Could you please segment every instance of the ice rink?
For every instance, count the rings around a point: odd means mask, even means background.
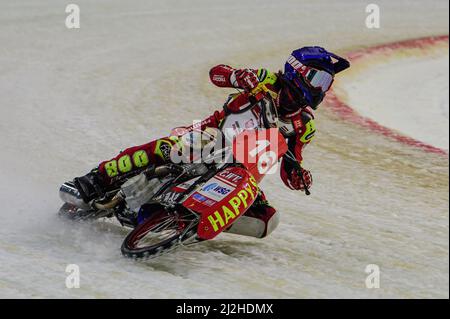
[[[314,182],[311,196],[287,190],[277,175],[265,179],[262,186],[271,202],[282,214],[281,224],[270,237],[260,240],[224,234],[212,241],[187,248],[153,261],[135,262],[123,258],[119,248],[128,230],[107,223],[75,224],[62,221],[55,216],[59,207],[58,188],[61,183],[84,173],[128,146],[141,144],[169,133],[171,128],[203,118],[222,106],[230,90],[215,87],[209,82],[208,69],[221,62],[239,67],[265,67],[275,71],[282,68],[291,51],[305,45],[320,45],[344,55],[353,50],[407,39],[449,34],[449,1],[376,1],[381,9],[381,29],[366,29],[366,1],[282,1],[140,0],[129,2],[114,0],[73,0],[81,9],[81,29],[65,28],[65,3],[57,0],[0,0],[0,207],[0,297],[37,298],[410,298],[449,298],[449,176],[448,155],[436,154],[398,142],[342,119],[325,102],[317,113],[317,137],[306,151],[305,167],[312,170]],[[448,48],[443,50],[427,65],[413,56],[403,56],[400,63],[377,61],[383,67],[373,71],[369,65],[354,77],[335,81],[336,90],[361,113],[409,135],[402,115],[385,116],[385,112],[363,113],[386,100],[404,108],[410,104],[409,99],[426,103],[428,94],[433,93],[431,104],[441,107],[442,113],[433,108],[432,119],[444,125],[431,136],[439,137],[448,131]],[[396,91],[391,87],[382,71],[387,69],[432,81],[434,71],[442,73],[438,91],[433,85],[416,90],[411,87],[421,82],[411,79]],[[66,289],[67,264],[79,264],[82,284],[79,289]],[[381,273],[379,289],[367,289],[365,268],[368,264],[378,264]],[[417,64],[420,71],[416,76],[412,64]],[[411,110],[420,117],[415,103]]]

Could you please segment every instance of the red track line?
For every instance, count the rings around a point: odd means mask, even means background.
[[[392,138],[404,144],[420,148],[428,152],[435,153],[448,156],[448,152],[445,150],[428,144],[402,134],[382,125],[371,119],[363,116],[359,114],[348,105],[337,97],[334,91],[330,91],[327,96],[327,100],[330,109],[340,116],[343,119],[370,129],[385,136]],[[385,44],[358,50],[347,53],[347,57],[351,62],[355,62],[360,59],[368,55],[385,52],[388,50],[394,50],[408,48],[425,48],[443,42],[449,42],[449,35],[443,35],[402,41],[393,43]]]

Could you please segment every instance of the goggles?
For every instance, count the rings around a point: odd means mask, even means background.
[[[329,73],[325,71],[316,69],[311,67],[303,66],[298,71],[302,76],[306,83],[313,88],[318,89],[320,88],[323,93],[327,92],[330,88],[335,78]],[[295,79],[296,84],[299,85],[299,79]]]

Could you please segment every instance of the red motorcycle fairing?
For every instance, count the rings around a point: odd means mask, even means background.
[[[263,130],[251,130],[242,132],[234,138],[232,151],[236,160],[245,167],[229,167],[219,172],[199,189],[192,194],[183,202],[183,206],[201,215],[198,231],[199,239],[211,239],[230,226],[251,207],[259,193],[259,188],[258,184],[266,174],[274,173],[279,159],[285,154],[288,148],[285,140],[277,128]]]
[[[233,153],[236,160],[244,165],[258,183],[263,179],[265,175],[276,173],[279,159],[287,152],[288,148],[286,141],[277,128],[269,128],[271,129],[253,130],[245,130],[235,137],[233,144]]]
[[[259,188],[256,179],[246,169],[239,167],[230,167],[219,172],[199,189],[192,194],[183,202],[183,206],[201,215],[197,232],[199,238],[206,240],[211,239],[215,237],[230,226],[235,221],[246,212],[249,207],[251,207],[259,193]]]

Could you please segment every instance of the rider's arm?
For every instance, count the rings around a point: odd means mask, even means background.
[[[295,135],[288,138],[288,145],[289,149],[294,156],[295,160],[286,156],[283,158],[282,165],[280,172],[283,182],[290,188],[304,190],[301,179],[298,178],[296,167],[298,163],[302,167],[303,159],[303,149],[309,144],[313,138],[315,133],[315,124],[312,110],[308,109],[305,109],[299,114],[292,119],[296,131]],[[312,182],[312,178],[310,172],[304,169],[302,170],[303,178],[309,189]]]
[[[297,117],[293,119],[293,124],[296,131],[296,135],[291,138],[288,142],[289,147],[294,154],[298,162],[301,165],[303,161],[303,151],[306,146],[311,142],[314,137],[316,131],[314,117],[312,110],[306,107]]]
[[[242,85],[245,79],[246,72],[250,72],[254,74],[255,78],[256,84],[262,82],[268,84],[269,86],[274,84],[276,80],[276,75],[273,73],[265,69],[235,69],[227,65],[220,64],[212,68],[209,73],[211,82],[219,87],[224,87],[245,89]],[[242,80],[240,76],[244,78]]]
[[[210,79],[212,83],[219,87],[231,87],[229,88],[236,87],[232,84],[232,80],[231,77],[236,70],[236,69],[226,65],[221,64],[211,68],[211,69],[209,73]]]
[[[188,126],[178,127],[172,130],[171,135],[172,136],[181,136],[187,133],[188,132],[195,130],[199,130],[203,131],[206,127],[218,128],[221,122],[224,118],[225,114],[224,110],[220,111],[216,111],[210,116],[200,122],[195,122],[191,125]]]

